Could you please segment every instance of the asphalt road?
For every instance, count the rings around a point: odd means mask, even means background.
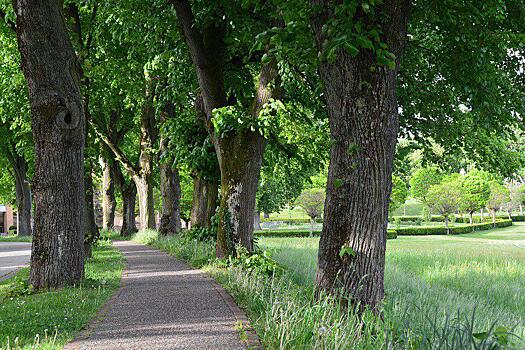
[[[15,242],[0,242],[0,281],[6,278],[10,277],[11,274],[20,268],[28,265],[29,263],[31,251],[31,243]]]

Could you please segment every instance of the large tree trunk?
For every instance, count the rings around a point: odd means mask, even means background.
[[[113,160],[100,156],[100,164],[102,168],[103,177],[102,186],[102,210],[103,214],[102,227],[105,229],[112,230],[114,226],[116,204],[115,193],[115,184],[114,177],[115,171],[114,167],[115,165]]]
[[[193,199],[190,220],[192,227],[211,227],[211,219],[215,212],[217,204],[218,192],[218,183],[215,181],[209,181],[197,175],[193,176]]]
[[[32,117],[32,128],[35,147],[35,175],[33,181],[33,188],[35,204],[34,229],[31,262],[30,282],[36,289],[60,287],[64,285],[81,282],[84,271],[83,253],[84,165],[85,116],[80,92],[79,66],[66,29],[62,9],[63,2],[58,0],[15,0],[14,5],[17,21],[17,37],[22,60],[21,67],[28,83]]]
[[[177,168],[172,168],[171,163],[160,163],[160,174],[162,202],[162,213],[159,231],[164,235],[170,235],[179,233],[181,229],[181,210],[180,206],[181,192],[179,173]]]
[[[28,169],[26,160],[22,157],[15,155],[13,166],[14,170],[15,178],[16,195],[18,222],[18,236],[31,236],[32,234],[31,214],[32,204],[30,185],[27,176],[27,171]]]
[[[138,231],[137,228],[135,218],[136,192],[135,184],[131,182],[122,190],[123,214],[123,218],[121,230],[120,235],[124,237],[130,236],[134,233]]]
[[[149,174],[142,177],[138,176],[133,176],[133,181],[135,184],[137,192],[139,205],[139,221],[141,229],[155,229],[155,215],[154,210],[153,187],[153,181],[152,174]]]
[[[338,295],[343,291],[343,305],[347,300],[363,309],[369,307],[376,312],[384,295],[384,272],[388,207],[391,189],[392,167],[398,129],[398,118],[396,88],[398,71],[377,64],[376,55],[370,50],[364,49],[355,57],[340,49],[334,62],[323,61],[318,69],[325,86],[325,93],[332,140],[323,226],[319,247],[316,286],[318,291],[322,290]],[[387,0],[375,11],[383,13],[388,20],[375,24],[382,26],[383,38],[390,50],[399,57],[405,42],[409,0]],[[318,46],[321,51],[326,38],[322,29],[334,12],[334,2],[326,0],[312,0],[311,4],[322,9],[311,18]],[[358,10],[355,21],[367,21],[369,26],[375,25],[372,19]]]
[[[219,162],[221,170],[221,198],[219,212],[219,221],[216,252],[218,257],[224,257],[233,254],[236,245],[240,244],[251,252],[253,248],[253,215],[255,208],[256,194],[264,149],[265,141],[259,133],[248,130],[242,130],[238,134],[224,137],[220,141],[219,152]]]
[[[90,161],[88,164],[88,169],[86,169],[84,177],[85,195],[85,200],[84,213],[85,217],[84,222],[84,258],[86,259],[92,257],[92,248],[93,244],[99,237],[99,230],[96,224],[95,212],[94,207],[94,195],[92,173],[91,174],[92,165]]]

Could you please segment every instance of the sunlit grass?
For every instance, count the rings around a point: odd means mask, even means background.
[[[462,314],[467,315],[475,311],[475,328],[480,331],[489,328],[494,324],[503,325],[509,328],[514,328],[516,333],[523,335],[525,331],[525,225],[521,222],[512,227],[470,234],[453,236],[403,237],[388,242],[386,261],[385,283],[386,297],[385,314],[387,319],[394,319],[410,311],[410,328],[417,329],[428,323],[423,320],[428,314],[453,315],[459,310]],[[272,249],[276,259],[291,270],[295,281],[304,285],[312,285],[315,277],[318,238],[261,238],[259,242],[262,247]]]
[[[31,242],[32,240],[32,236],[24,236],[12,235],[9,235],[5,236],[0,236],[0,242]]]
[[[123,261],[121,253],[104,240],[93,252],[93,258],[89,259],[85,266],[85,279],[81,285],[66,287],[60,290],[44,292],[31,295],[25,295],[28,291],[26,283],[29,273],[28,269],[23,269],[14,277],[0,283],[0,349],[61,349],[65,344],[73,339],[74,335],[86,325],[95,315],[97,311],[108,299],[119,286],[123,267]]]

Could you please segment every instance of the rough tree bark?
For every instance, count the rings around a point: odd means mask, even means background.
[[[254,229],[256,230],[260,230],[262,229],[261,224],[261,220],[260,218],[261,212],[256,210],[254,216]]]
[[[99,230],[96,224],[95,216],[94,203],[94,194],[92,172],[91,174],[92,165],[88,159],[87,168],[84,175],[85,196],[84,217],[85,215],[84,224],[84,259],[90,258],[92,255],[92,246],[95,241],[99,236]]]
[[[31,191],[29,181],[27,177],[28,166],[25,159],[14,152],[13,153],[13,159],[11,160],[13,167],[15,178],[16,197],[18,221],[18,235],[23,236],[31,236],[32,234],[31,212],[32,206]]]
[[[115,212],[116,208],[115,189],[115,183],[114,179],[115,169],[114,170],[115,165],[113,160],[103,154],[100,158],[100,163],[102,170],[103,174],[102,189],[102,204],[103,218],[102,227],[105,229],[112,230],[114,227]]]
[[[116,165],[115,170],[115,179],[116,183],[120,190],[122,198],[123,208],[123,219],[121,228],[120,235],[124,237],[130,236],[134,233],[138,231],[137,228],[135,218],[136,192],[135,184],[131,181],[126,182],[126,181],[118,165]]]
[[[32,116],[32,128],[35,147],[35,175],[33,181],[33,187],[35,206],[33,243],[32,248],[30,282],[36,289],[55,288],[81,281],[84,272],[83,253],[83,225],[84,215],[78,215],[84,211],[84,183],[83,179],[84,163],[85,116],[79,85],[79,65],[68,35],[62,11],[63,2],[59,0],[15,0],[13,4],[17,18],[16,24],[19,49],[21,54],[21,67],[28,84]]]
[[[196,25],[190,4],[187,0],[170,0],[175,8],[196,70],[206,118],[206,123],[217,154],[221,173],[221,199],[219,209],[219,223],[217,237],[216,256],[223,257],[233,254],[236,244],[241,244],[249,251],[253,251],[253,226],[256,192],[264,148],[266,142],[259,132],[247,129],[235,132],[230,132],[217,138],[211,121],[213,109],[225,106],[227,102],[223,73],[225,45],[224,40],[224,26],[220,23],[211,23],[199,31]],[[262,66],[251,117],[257,118],[262,107],[272,96],[274,92],[269,85],[277,76],[276,61],[271,62]]]
[[[181,190],[179,174],[178,170],[173,163],[172,158],[165,156],[167,155],[169,139],[163,134],[160,140],[159,157],[160,184],[162,199],[162,212],[160,226],[159,230],[161,234],[166,235],[178,234],[181,230],[181,209],[180,205],[181,195]],[[160,122],[165,123],[167,119],[174,117],[174,107],[172,103],[167,103],[161,115]]]
[[[355,58],[343,51],[338,52],[335,62],[323,61],[318,68],[325,85],[325,93],[332,139],[323,230],[320,238],[316,282],[317,290],[337,294],[343,292],[342,301],[343,305],[349,301],[362,309],[368,307],[376,312],[384,295],[384,268],[389,197],[391,190],[392,165],[398,130],[398,117],[396,87],[397,68],[393,70],[377,64],[375,54],[370,50],[363,49]],[[380,26],[383,33],[382,39],[396,56],[400,56],[405,42],[409,5],[409,0],[387,0],[375,9],[389,20],[373,19],[359,11],[353,21],[362,21],[371,26]],[[334,12],[334,2],[326,0],[311,0],[312,5],[321,9],[312,16],[311,22],[319,49],[322,50],[325,39],[322,28]]]
[[[190,220],[192,227],[211,227],[211,218],[215,213],[218,196],[218,185],[217,181],[207,180],[197,175],[193,175],[193,196]]]

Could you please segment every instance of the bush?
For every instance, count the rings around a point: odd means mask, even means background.
[[[217,234],[216,230],[212,228],[200,227],[193,227],[189,230],[183,230],[181,234],[181,236],[187,239],[191,240],[206,241],[211,240],[215,240]]]
[[[10,226],[8,229],[8,233],[12,235],[16,235],[17,233],[17,227],[14,225]]]
[[[512,225],[512,220],[498,220],[494,226],[491,222],[470,225],[466,226],[452,227],[449,229],[451,234],[461,234],[470,233],[475,231],[488,230],[497,227],[495,228],[507,227]],[[446,235],[448,230],[443,226],[423,226],[419,227],[411,227],[403,228],[396,230],[398,235]]]
[[[280,222],[291,225],[296,224],[306,224],[311,222],[311,218],[291,218],[287,219],[279,218],[270,218],[266,219],[265,218],[261,219],[261,222]],[[315,221],[317,223],[323,223],[323,219],[321,218],[316,218]]]
[[[279,237],[283,238],[288,237],[310,237],[310,230],[284,230],[280,231],[274,230],[275,231],[269,230],[264,230],[262,231],[255,231],[254,235],[258,237]],[[389,229],[387,232],[387,239],[393,239],[397,238],[396,230]],[[316,237],[320,236],[321,231],[314,231],[312,236]]]
[[[267,276],[271,276],[275,274],[282,270],[278,263],[273,259],[271,257],[269,251],[258,251],[250,254],[246,248],[239,245],[236,250],[236,257],[230,257],[227,264],[231,267],[239,267],[246,271],[259,273]]]

